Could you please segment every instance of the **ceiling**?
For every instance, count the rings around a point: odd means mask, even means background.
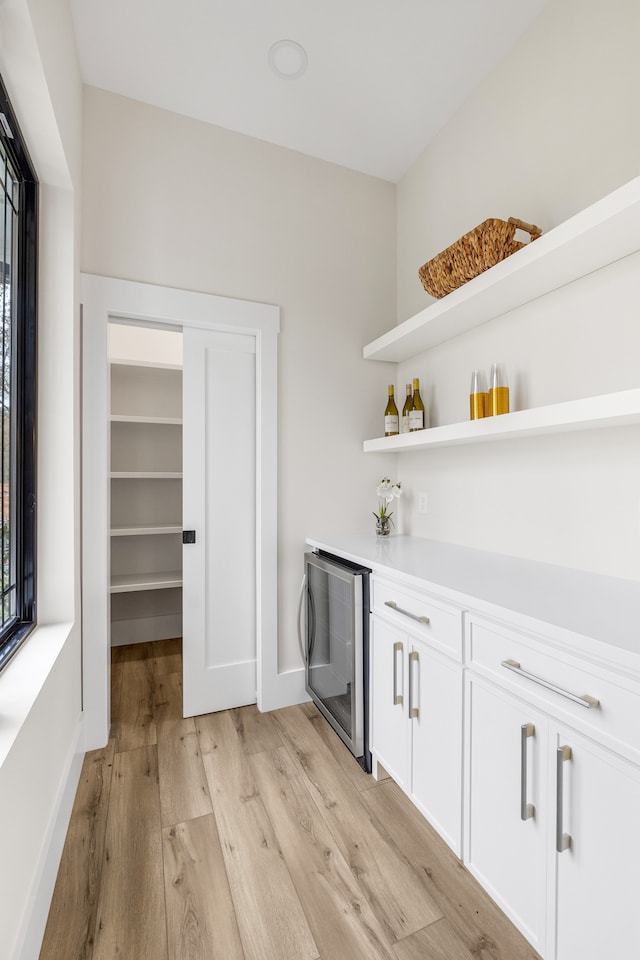
[[[396,182],[549,0],[71,0],[83,82],[391,181]],[[275,75],[268,62],[269,48],[282,38],[302,44],[309,59],[305,73],[297,79]]]

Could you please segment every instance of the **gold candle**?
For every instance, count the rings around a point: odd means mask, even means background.
[[[485,382],[484,373],[480,370],[476,369],[472,372],[470,394],[470,419],[473,420],[483,418],[488,415],[488,404],[489,398]]]
[[[493,416],[504,414],[509,412],[509,390],[505,365],[502,363],[494,363],[491,368],[489,396],[488,397],[488,410],[487,415]]]

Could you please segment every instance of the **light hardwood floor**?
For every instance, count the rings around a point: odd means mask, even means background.
[[[261,715],[254,706],[184,720],[181,715],[181,657],[179,640],[114,649],[112,661],[112,738],[106,748],[86,755],[39,960],[537,960],[537,956],[391,780],[378,783],[364,773],[310,703]]]

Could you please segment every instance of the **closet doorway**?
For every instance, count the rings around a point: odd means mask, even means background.
[[[276,340],[279,310],[269,306],[84,275],[83,279],[83,683],[88,750],[105,743],[109,732],[109,676],[111,647],[182,636],[185,717],[255,702],[264,710],[278,705],[276,619]]]
[[[110,396],[110,642],[112,647],[182,637],[182,332],[110,321],[108,328]]]

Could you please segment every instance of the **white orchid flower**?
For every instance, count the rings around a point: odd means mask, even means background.
[[[394,499],[399,499],[402,493],[401,483],[392,483],[390,478],[383,478],[376,489],[376,494],[379,500],[378,513],[373,512],[374,517],[381,523],[385,523],[393,525],[392,512],[388,511],[387,505],[392,503]]]
[[[399,482],[392,484],[390,478],[383,478],[376,489],[376,495],[387,504],[393,502],[394,499],[399,499],[402,493],[401,485]]]

